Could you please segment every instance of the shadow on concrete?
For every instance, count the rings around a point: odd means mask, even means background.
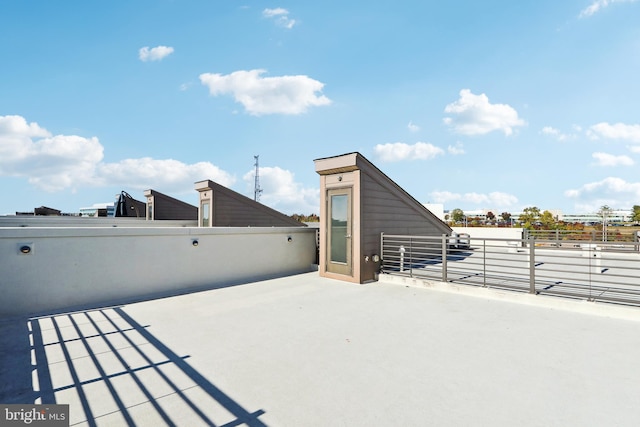
[[[84,422],[95,427],[101,420],[130,425],[189,425],[234,426],[238,425],[265,426],[259,419],[265,410],[249,412],[187,363],[188,356],[179,356],[127,314],[121,306],[48,316],[16,318],[0,322],[0,403],[70,404],[71,425]]]
[[[22,312],[17,314],[3,315],[0,314],[0,323],[5,319],[11,320],[20,317],[41,317],[80,311],[100,309],[106,307],[119,306],[141,302],[174,297],[188,294],[251,284],[258,282],[293,276],[307,273],[312,271],[312,268],[299,271],[295,271],[286,273],[261,274],[256,276],[244,277],[241,279],[234,279],[215,281],[203,285],[185,286],[181,288],[174,288],[150,292],[141,287],[141,294],[107,299],[98,299],[77,304],[60,307],[50,307],[43,311],[36,311]]]
[[[414,272],[419,274],[423,270],[428,269],[431,267],[442,267],[443,261],[442,255],[416,256],[406,255],[401,267],[398,257],[397,257],[390,261],[384,260],[381,268],[383,272],[393,273],[398,272],[409,273]],[[446,261],[452,263],[462,261],[474,254],[471,250],[452,250],[447,254]]]

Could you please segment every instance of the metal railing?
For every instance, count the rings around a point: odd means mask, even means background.
[[[586,241],[627,242],[636,242],[640,241],[640,234],[636,227],[617,227],[609,226],[602,230],[562,230],[558,229],[554,230],[533,230],[525,229],[523,235],[523,239],[535,238],[536,239],[564,241],[574,241],[572,240]]]
[[[406,276],[453,283],[526,292],[538,295],[549,295],[640,306],[640,242],[616,242],[604,243],[600,241],[566,240],[475,238],[458,239],[450,236],[425,236],[387,235],[383,233],[381,237],[382,273]]]

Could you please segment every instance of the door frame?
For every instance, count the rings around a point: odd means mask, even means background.
[[[326,232],[325,263],[325,268],[328,273],[344,275],[353,277],[353,254],[354,250],[353,207],[353,187],[347,187],[326,189],[326,209],[325,228]],[[332,227],[333,201],[335,196],[346,196],[346,223],[344,232],[339,231]],[[344,262],[333,259],[333,253],[334,249],[339,252],[335,255],[341,258],[341,247],[335,244],[340,245],[340,242],[334,242],[334,239],[344,239],[345,244],[344,251]]]

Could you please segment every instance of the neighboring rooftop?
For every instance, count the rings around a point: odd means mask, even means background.
[[[0,339],[0,403],[35,401],[71,404],[71,425],[123,424],[158,425],[171,422],[181,425],[358,426],[383,425],[570,426],[637,426],[640,347],[639,322],[546,307],[542,296],[534,306],[497,300],[501,294],[485,289],[480,298],[384,281],[362,286],[320,277],[315,272],[271,280],[76,313],[2,321]],[[609,307],[609,314],[640,312],[630,308]],[[520,296],[509,294],[514,302]]]

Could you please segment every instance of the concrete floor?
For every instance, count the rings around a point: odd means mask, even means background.
[[[501,300],[488,290],[473,296],[382,281],[362,286],[321,278],[315,272],[273,280],[95,310],[31,319],[16,319],[0,322],[0,403],[70,403],[71,425],[163,425],[374,426],[637,426],[640,411],[640,321],[610,317],[577,312],[540,302],[534,305]]]

